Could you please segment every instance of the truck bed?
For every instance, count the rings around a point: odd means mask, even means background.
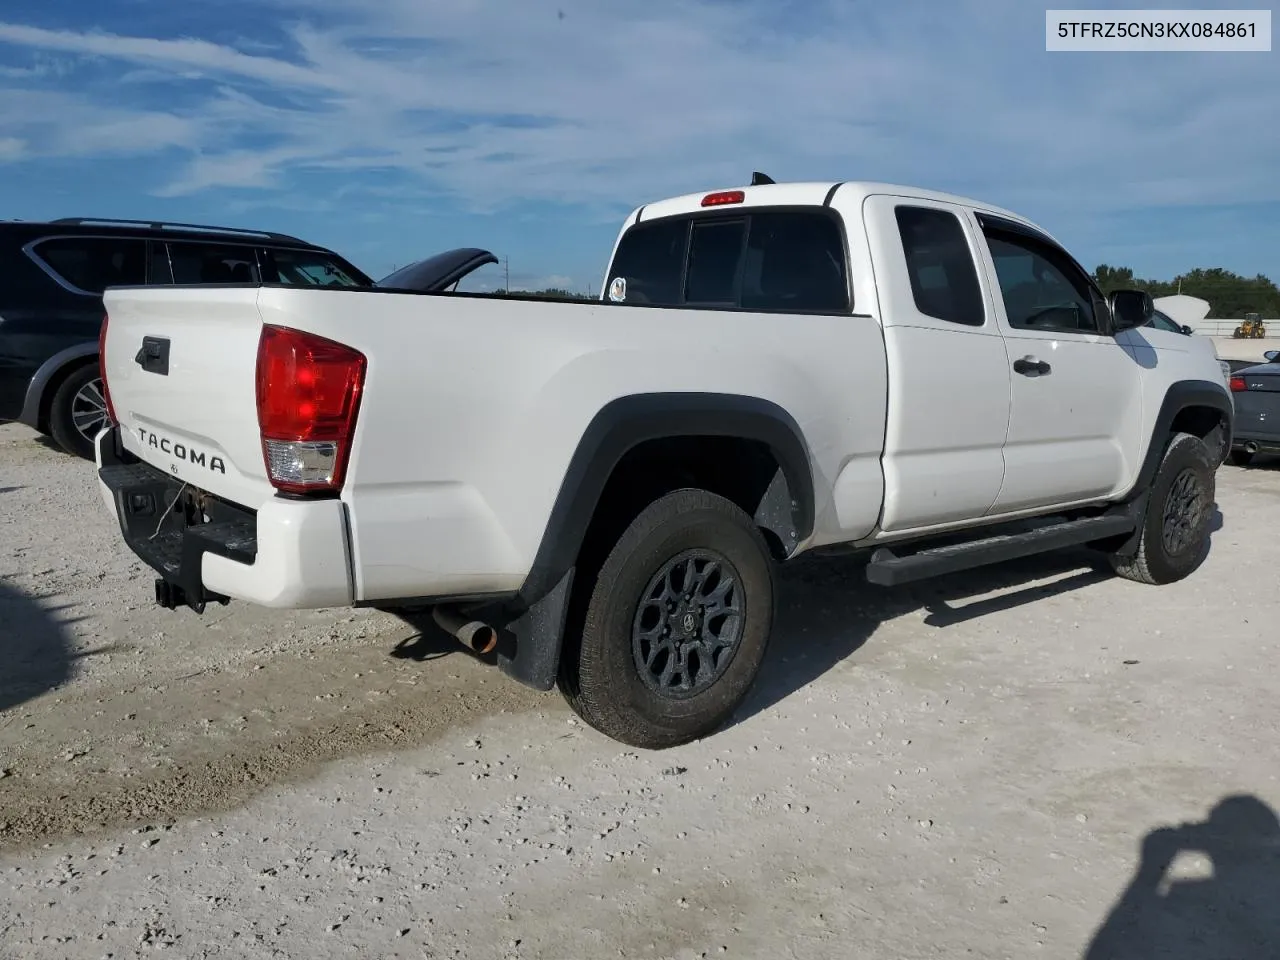
[[[782,315],[485,296],[249,285],[112,289],[104,296],[109,316],[105,368],[124,448],[169,476],[253,511],[282,500],[266,476],[256,407],[255,376],[258,339],[267,323],[307,331],[360,350],[368,364],[348,470],[340,498],[349,526],[354,602],[367,602],[444,591],[519,587],[530,568],[565,471],[593,416],[611,401],[635,393],[727,393],[771,401],[795,417],[810,445],[817,490],[829,492],[817,506],[817,542],[847,539],[873,529],[884,493],[880,462],[885,422],[886,364],[880,324],[870,316]],[[139,359],[147,336],[166,341],[167,372],[145,369]]]

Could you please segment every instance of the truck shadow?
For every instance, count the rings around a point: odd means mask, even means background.
[[[1131,879],[1081,957],[1085,960],[1125,960],[1142,957],[1159,957],[1168,960],[1206,960],[1223,956],[1239,960],[1268,960],[1280,954],[1280,820],[1273,809],[1253,795],[1235,795],[1220,800],[1202,822],[1159,827],[1149,832],[1140,843],[1138,862]],[[1181,872],[1173,868],[1181,858],[1186,864]]]
[[[802,557],[784,566],[779,577],[780,599],[770,650],[753,691],[728,725],[733,726],[769,708],[809,685],[862,648],[882,624],[923,609],[926,626],[945,628],[1093,586],[1115,576],[1105,558],[1096,551],[1080,548],[1049,553],[893,588],[874,587],[865,580],[865,559],[850,557]],[[1198,562],[1203,563],[1210,553],[1213,535],[1223,528],[1223,517],[1215,504],[1210,523],[1210,538]]]
[[[10,709],[60,686],[70,679],[75,656],[69,636],[63,624],[54,620],[52,614],[63,608],[43,606],[31,597],[4,581],[0,581],[0,665],[0,714]]]

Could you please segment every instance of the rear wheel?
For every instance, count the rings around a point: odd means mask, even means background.
[[[49,430],[54,440],[67,452],[89,460],[95,459],[94,441],[107,421],[107,407],[97,364],[83,366],[73,371],[61,384],[55,393],[50,407]]]
[[[1138,552],[1132,557],[1112,556],[1112,566],[1120,577],[1150,584],[1167,584],[1184,578],[1194,571],[1202,559],[1215,499],[1215,473],[1209,452],[1201,439],[1189,434],[1179,433],[1170,441],[1151,487],[1139,534]]]
[[[619,538],[603,561],[586,606],[580,642],[566,646],[558,685],[573,709],[591,726],[622,743],[647,748],[666,748],[699,738],[720,727],[747,695],[761,667],[773,622],[775,602],[774,566],[765,540],[749,516],[729,500],[702,490],[684,489],[663,496],[641,511]]]
[[[1253,460],[1254,454],[1244,450],[1231,450],[1228,456],[1228,461],[1232,466],[1247,467]]]

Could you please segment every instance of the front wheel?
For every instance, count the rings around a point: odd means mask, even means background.
[[[1247,451],[1241,449],[1237,450],[1232,450],[1229,454],[1227,460],[1231,465],[1241,467],[1246,467],[1251,464],[1254,455]]]
[[[1151,487],[1140,529],[1137,553],[1130,557],[1112,556],[1112,565],[1117,574],[1127,579],[1149,584],[1167,584],[1183,579],[1195,570],[1203,556],[1216,495],[1215,473],[1209,452],[1202,440],[1190,434],[1178,433],[1170,441]]]
[[[775,606],[774,565],[765,540],[749,516],[732,502],[703,490],[685,489],[665,495],[648,506],[627,527],[602,564],[587,603],[580,642],[567,648],[558,685],[572,708],[591,726],[621,743],[651,749],[667,748],[702,737],[721,726],[747,695],[762,665],[773,622]]]
[[[67,376],[55,393],[50,407],[49,430],[54,440],[67,452],[88,460],[95,459],[95,439],[107,423],[108,413],[103,386],[97,365],[93,364],[80,367]]]

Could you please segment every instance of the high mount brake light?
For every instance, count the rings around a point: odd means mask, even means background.
[[[98,346],[99,346],[98,362],[99,370],[99,377],[101,381],[103,397],[106,408],[109,425],[113,426],[118,422],[115,413],[109,390],[106,372],[106,344],[109,320],[109,315],[105,313],[100,329]]]
[[[745,192],[741,190],[734,190],[711,193],[704,196],[701,202],[701,207],[707,207],[742,203],[745,199]]]
[[[1244,377],[1239,376],[1232,376],[1229,382],[1230,390],[1233,392],[1243,392],[1247,390],[1247,388]]]
[[[298,494],[339,492],[345,477],[367,365],[366,357],[356,350],[323,337],[285,327],[265,325],[260,335],[256,374],[257,409],[264,459],[269,479],[279,492]]]

